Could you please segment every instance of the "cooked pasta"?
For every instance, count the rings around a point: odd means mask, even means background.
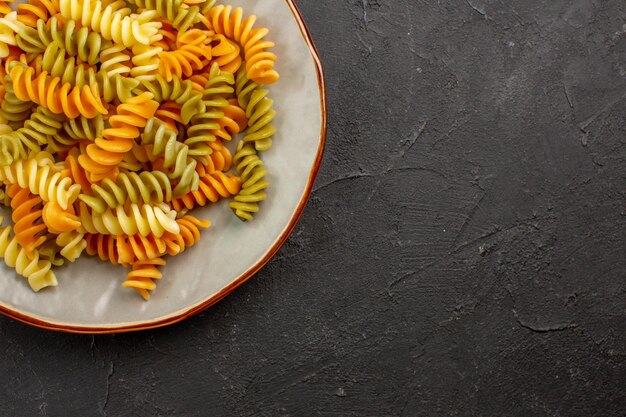
[[[11,225],[0,227],[0,257],[26,279],[34,292],[58,284],[52,268],[79,259],[83,252],[130,269],[121,286],[134,289],[146,300],[153,294],[168,256],[177,256],[201,240],[201,231],[212,223],[190,215],[190,210],[229,199],[229,206],[240,219],[250,221],[259,210],[269,183],[261,154],[270,149],[275,134],[273,101],[264,85],[279,80],[268,29],[256,26],[256,16],[245,17],[242,9],[219,4],[214,0],[29,0],[12,11],[7,0],[0,1],[0,203],[11,210]]]

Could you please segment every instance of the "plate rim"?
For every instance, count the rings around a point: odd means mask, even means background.
[[[106,325],[80,325],[49,321],[40,317],[18,311],[0,303],[0,313],[11,318],[29,325],[45,329],[69,333],[92,334],[106,334],[130,332],[157,328],[173,324],[191,317],[212,306],[231,293],[257,273],[276,253],[291,234],[302,214],[311,194],[313,185],[319,170],[325,146],[327,121],[326,90],[321,60],[308,28],[294,0],[285,0],[293,15],[313,59],[316,70],[320,95],[321,117],[321,128],[319,142],[316,157],[309,173],[307,184],[295,210],[287,225],[269,249],[254,264],[225,287],[216,293],[199,302],[168,315],[144,321]]]

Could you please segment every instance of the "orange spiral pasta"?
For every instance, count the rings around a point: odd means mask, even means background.
[[[36,28],[38,20],[46,20],[50,17],[55,15],[59,12],[58,7],[58,2],[51,0],[29,0],[29,3],[19,4],[17,8],[18,13],[17,20],[24,24]]]
[[[215,203],[222,198],[227,198],[237,194],[241,188],[241,180],[232,174],[228,175],[218,171],[213,173],[206,173],[200,176],[199,190],[193,191],[182,197],[172,200],[172,206],[176,211],[180,211],[184,208],[191,209],[197,205],[204,206],[209,202]]]
[[[197,165],[197,170],[200,175],[204,175],[204,172],[212,173],[216,171],[227,171],[231,169],[233,157],[229,150],[222,143],[220,139],[209,143],[209,147],[213,150],[209,157],[207,163],[204,165]]]
[[[217,34],[215,38],[216,45],[213,46],[212,51],[213,58],[212,63],[217,63],[220,69],[226,72],[235,73],[240,68],[243,61],[240,52],[240,47],[233,41],[221,34]]]
[[[259,84],[270,84],[276,82],[280,76],[274,69],[274,65],[277,58],[275,54],[267,51],[267,49],[274,47],[274,43],[263,39],[269,32],[268,28],[254,29],[254,24],[256,21],[256,16],[252,15],[243,20],[243,9],[238,7],[233,11],[232,6],[217,5],[209,10],[208,14],[212,29],[218,34],[222,34],[238,42],[243,47],[246,64],[246,69],[248,77]]]
[[[38,196],[31,194],[28,189],[21,188],[18,184],[13,184],[8,187],[7,194],[11,198],[12,218],[15,224],[14,231],[17,242],[22,246],[27,253],[31,253],[46,241],[45,231],[47,226],[43,223],[42,216],[43,200]]]
[[[132,270],[127,275],[127,280],[122,285],[126,288],[133,288],[146,300],[150,299],[150,292],[156,288],[156,284],[154,281],[162,278],[162,273],[159,271],[158,266],[163,266],[167,263],[164,259],[159,257],[145,261],[137,261],[132,264]]]
[[[225,115],[218,121],[220,128],[212,132],[216,137],[228,141],[232,140],[232,135],[239,133],[245,129],[248,123],[248,120],[246,115],[246,111],[239,107],[236,99],[231,99],[227,106],[220,107],[220,111]]]
[[[185,249],[194,245],[200,240],[200,228],[206,229],[211,226],[211,222],[206,220],[201,220],[191,215],[186,215],[177,221],[180,227],[180,234],[167,233],[163,238],[164,244],[165,242],[167,254],[173,256],[177,255],[184,251]]]
[[[115,237],[108,235],[86,233],[85,240],[87,244],[85,251],[90,255],[96,255],[103,261],[108,261],[114,264],[122,264],[126,262],[121,261],[119,255]],[[132,262],[132,255],[131,260]]]
[[[45,107],[54,113],[59,114],[64,113],[67,117],[75,118],[81,115],[92,119],[99,114],[107,114],[108,112],[100,97],[97,84],[72,87],[70,83],[61,84],[61,77],[51,77],[44,71],[34,78],[34,69],[22,64],[16,64],[10,71],[10,76],[13,81],[13,88],[16,96],[23,101],[28,100]]]
[[[92,182],[106,178],[110,178],[112,172],[116,171],[118,166],[123,159],[123,155],[132,149],[134,139],[140,136],[140,128],[145,126],[148,119],[152,117],[158,108],[158,103],[152,100],[152,93],[145,92],[131,99],[117,107],[117,114],[109,118],[110,128],[103,130],[103,138],[98,138],[91,144],[86,147],[86,155],[79,156],[78,161],[86,171],[90,174]]]
[[[184,45],[178,49],[171,51],[164,51],[157,54],[161,62],[158,70],[160,75],[164,77],[169,83],[175,77],[180,77],[184,76],[188,77],[192,75],[194,71],[203,69],[206,64],[211,60],[212,55],[210,46],[202,45]]]
[[[181,112],[182,106],[174,101],[166,101],[161,104],[158,109],[155,113],[155,117],[162,121],[168,129],[178,133],[178,127],[176,123],[183,124],[183,120],[181,116]]]
[[[42,218],[47,228],[51,233],[58,234],[65,232],[69,232],[78,229],[81,225],[79,218],[72,212],[74,211],[72,206],[68,209],[64,209],[55,201],[45,203],[42,213]]]

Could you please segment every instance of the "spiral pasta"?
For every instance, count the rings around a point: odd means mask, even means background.
[[[193,191],[182,197],[172,200],[172,206],[176,211],[180,211],[185,207],[188,211],[196,206],[204,206],[209,202],[215,203],[222,198],[228,198],[238,193],[241,188],[241,182],[239,178],[233,175],[227,175],[222,172],[219,171],[211,173],[206,173],[200,177],[199,187],[197,191]]]
[[[153,148],[149,155],[153,158],[159,157],[162,158],[162,167],[167,170],[169,178],[179,180],[173,191],[173,196],[180,196],[194,189],[197,187],[198,177],[195,171],[196,161],[189,157],[190,153],[189,147],[178,141],[175,133],[168,129],[164,123],[158,119],[154,118],[147,121],[141,140],[143,145],[149,145]]]
[[[132,264],[132,270],[127,275],[127,280],[122,285],[126,288],[133,288],[146,300],[150,299],[150,292],[156,288],[156,284],[154,281],[162,278],[162,273],[159,271],[158,266],[164,266],[167,262],[161,257],[143,261],[138,261]]]
[[[13,184],[7,188],[7,194],[10,199],[10,205],[12,209],[12,219],[14,223],[14,231],[16,240],[29,255],[31,253],[46,241],[45,231],[46,227],[42,219],[43,199],[30,193],[28,189],[22,188],[17,184]]]
[[[203,16],[199,15],[200,9],[196,6],[190,6],[183,7],[183,2],[180,0],[128,0],[128,2],[143,9],[152,10],[156,11],[160,17],[166,19],[172,24],[173,28],[177,29],[179,33],[184,33],[189,27]]]
[[[203,96],[202,91],[195,90],[191,81],[183,80],[179,77],[172,77],[172,80],[169,82],[159,74],[153,80],[149,81],[146,80],[142,81],[141,88],[153,94],[155,99],[160,102],[171,100],[182,106],[180,111],[182,123],[187,125],[195,113],[204,111],[205,108],[202,99]]]
[[[72,183],[72,180],[50,165],[54,161],[50,157],[42,152],[35,158],[31,158],[25,161],[20,160],[8,165],[0,166],[0,180],[13,184],[17,184],[23,188],[27,188],[34,194],[38,195],[45,201],[57,202],[63,209],[67,209],[71,203],[77,199],[80,192],[80,185]]]
[[[25,159],[27,154],[27,150],[34,151],[39,151],[43,145],[47,144],[51,141],[51,137],[57,134],[61,126],[62,119],[45,108],[40,107],[24,123],[23,127],[11,132],[0,135],[0,148],[5,144],[12,143],[17,152],[4,152],[0,149],[0,162],[7,164],[19,159]]]
[[[54,272],[51,270],[52,264],[49,260],[40,259],[39,252],[35,250],[29,254],[17,241],[16,237],[10,235],[11,231],[10,226],[0,228],[0,258],[3,258],[6,265],[15,269],[18,274],[26,278],[31,288],[37,292],[44,288],[51,286],[56,286],[58,283]]]
[[[157,13],[153,11],[146,11],[136,15],[131,15],[131,10],[127,7],[125,2],[120,0],[107,5],[99,0],[86,1],[64,0],[59,0],[59,13],[65,19],[72,19],[80,22],[82,26],[89,27],[94,31],[101,34],[103,38],[113,41],[126,47],[131,47],[138,43],[148,45],[154,38],[158,38],[158,30],[162,24],[158,22],[152,22]]]
[[[61,84],[61,79],[57,77],[49,77],[45,71],[33,79],[34,73],[33,69],[23,64],[15,64],[10,72],[10,76],[13,81],[13,87],[16,97],[24,101],[28,100],[45,107],[57,114],[63,113],[72,119],[80,115],[88,117],[95,117],[98,113],[107,114],[107,110],[103,105],[98,92],[97,86],[91,87],[85,85],[81,87],[73,87],[68,83]]]
[[[253,145],[242,141],[238,145],[233,161],[241,178],[242,184],[240,192],[234,197],[234,201],[229,204],[237,216],[243,220],[249,221],[253,219],[253,214],[259,211],[259,207],[258,203],[266,199],[266,195],[263,190],[269,186],[269,182],[265,178],[267,172]]]
[[[96,212],[102,214],[107,208],[114,208],[123,205],[129,201],[136,204],[143,203],[160,203],[172,200],[172,187],[169,179],[166,174],[160,171],[149,172],[145,171],[138,174],[134,172],[124,173],[119,174],[116,181],[108,179],[104,179],[100,185],[94,184],[91,188],[92,195],[82,194],[78,197]]]
[[[20,99],[16,96],[13,87],[10,77],[6,76],[4,88],[5,90],[4,97],[0,104],[0,116],[11,128],[16,129],[23,125],[24,121],[28,119],[34,106],[34,103]]]
[[[66,260],[73,262],[78,259],[87,246],[87,242],[85,239],[85,233],[79,230],[73,230],[62,232],[56,237],[55,243],[61,248],[60,253]]]
[[[115,235],[126,234],[130,235],[138,233],[145,237],[151,233],[157,237],[162,236],[165,231],[169,231],[173,233],[178,233],[179,227],[175,220],[176,212],[169,208],[167,204],[163,203],[155,205],[143,204],[144,205],[130,204],[128,209],[120,205],[115,209],[107,209],[102,213],[98,213],[91,210],[84,202],[80,202],[78,209],[78,215],[83,227],[87,232],[92,233],[111,234]]]
[[[267,51],[267,49],[274,47],[274,43],[263,39],[269,32],[267,28],[254,29],[254,24],[256,21],[256,16],[252,15],[243,20],[243,9],[238,7],[233,11],[232,6],[217,5],[208,11],[211,27],[214,31],[238,42],[243,47],[246,64],[246,71],[249,78],[260,84],[270,84],[276,82],[279,77],[278,73],[274,70],[274,65],[277,58],[275,54]]]
[[[93,118],[87,118],[82,116],[64,121],[62,127],[64,133],[69,137],[77,141],[84,139],[92,141],[101,136],[105,126],[103,116],[99,114]]]
[[[266,28],[255,28],[256,16],[244,17],[242,9],[216,4],[216,0],[29,0],[12,11],[5,0],[0,0],[0,203],[10,208],[12,225],[0,229],[0,258],[25,277],[34,291],[58,284],[52,268],[78,259],[83,252],[130,269],[121,286],[134,289],[146,300],[153,295],[167,256],[177,256],[199,241],[202,230],[211,224],[189,214],[190,210],[230,198],[230,207],[241,220],[251,220],[266,197],[267,173],[260,156],[271,147],[276,114],[268,90],[262,87],[279,79],[274,67],[276,59]],[[225,144],[236,141],[234,156]]]
[[[146,92],[130,99],[117,107],[117,114],[110,117],[109,122],[112,127],[102,130],[103,138],[96,138],[94,142],[86,147],[86,155],[81,155],[78,160],[83,167],[95,180],[104,178],[114,171],[123,159],[124,153],[129,152],[132,148],[133,139],[139,137],[140,133],[139,128],[144,127],[147,119],[151,118],[158,107],[158,103],[152,100],[152,94]]]
[[[169,82],[175,77],[180,77],[184,76],[188,77],[192,75],[194,71],[203,69],[212,57],[210,46],[196,45],[184,45],[177,49],[172,51],[163,51],[158,54],[160,61],[159,74]]]

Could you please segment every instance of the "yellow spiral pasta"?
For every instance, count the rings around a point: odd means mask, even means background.
[[[138,233],[143,236],[147,236],[151,233],[157,237],[162,236],[165,231],[169,231],[173,233],[178,233],[179,228],[176,222],[176,211],[172,210],[167,204],[163,203],[156,205],[145,204],[141,205],[135,204],[129,204],[127,209],[123,206],[119,206],[115,209],[107,209],[102,213],[98,213],[91,210],[84,202],[80,202],[78,208],[78,215],[83,227],[87,232],[92,233],[110,234],[115,235],[126,234],[130,235]]]
[[[59,0],[59,13],[65,19],[70,19],[80,22],[82,26],[89,27],[94,31],[101,34],[103,38],[113,41],[126,47],[131,47],[137,43],[147,45],[153,40],[158,39],[158,30],[162,24],[153,21],[157,14],[155,11],[146,11],[136,15],[132,15],[125,2],[120,0],[107,5],[99,0],[78,1],[74,0]]]
[[[84,237],[86,234],[79,230],[70,230],[72,231],[61,232],[56,238],[55,243],[61,248],[60,253],[66,260],[73,262],[78,259],[87,246],[87,242]]]
[[[0,0],[0,203],[11,209],[10,225],[0,229],[0,256],[37,291],[58,284],[52,268],[79,259],[83,253],[130,269],[121,286],[133,289],[147,300],[153,295],[167,256],[178,256],[201,239],[201,230],[212,224],[190,214],[190,210],[212,204],[228,205],[241,220],[251,221],[266,196],[268,170],[263,165],[262,154],[270,149],[276,130],[273,124],[276,116],[269,90],[261,87],[279,80],[268,29],[256,26],[256,16],[244,16],[243,10],[211,0],[29,0],[12,11],[7,0]]]
[[[34,194],[38,195],[46,202],[50,201],[58,203],[65,210],[77,199],[80,192],[80,185],[73,183],[71,179],[55,169],[52,165],[54,161],[51,157],[44,152],[40,152],[37,156],[24,161],[17,161],[9,165],[0,166],[0,180],[4,181],[10,184],[17,184],[23,188],[27,188]]]

